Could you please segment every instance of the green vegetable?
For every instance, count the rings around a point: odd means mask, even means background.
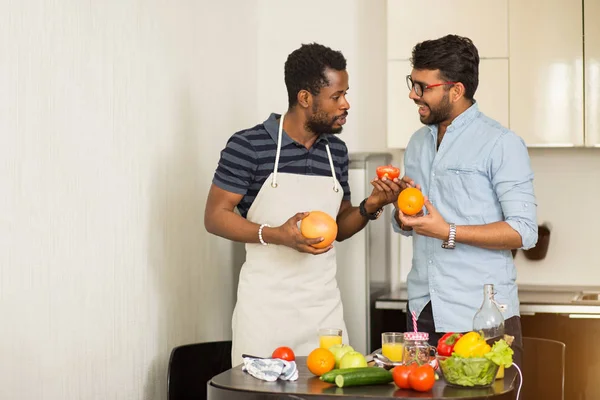
[[[382,368],[374,367],[367,367],[349,373],[339,374],[335,377],[335,383],[338,387],[359,386],[366,385],[387,384],[393,381],[392,373],[389,371]]]
[[[494,343],[490,351],[484,354],[483,357],[471,358],[460,357],[456,352],[450,357],[440,360],[440,365],[446,380],[453,384],[464,386],[482,386],[491,384],[495,377],[499,366],[503,365],[506,369],[512,365],[512,357],[514,353],[508,344],[503,338]]]
[[[444,360],[440,360],[440,365],[445,378],[448,382],[454,384],[462,386],[483,386],[491,384],[495,378],[498,368],[498,366],[486,358],[465,358],[454,355]]]
[[[483,356],[498,365],[504,365],[505,368],[509,368],[512,364],[514,351],[510,347],[504,339],[500,339],[493,345],[490,352]]]
[[[366,368],[370,369],[376,367],[355,367],[357,368],[335,369],[330,371],[322,375],[319,379],[325,382],[330,383],[335,383],[335,379],[337,375],[344,375],[349,373],[358,371],[362,371]]]

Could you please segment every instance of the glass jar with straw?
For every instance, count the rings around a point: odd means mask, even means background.
[[[414,363],[421,365],[429,363],[433,359],[435,359],[436,352],[436,348],[428,344],[428,333],[424,332],[418,332],[416,318],[416,314],[412,311],[413,325],[413,332],[404,332],[404,347],[403,364],[408,365]]]

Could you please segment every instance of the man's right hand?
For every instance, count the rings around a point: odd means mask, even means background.
[[[302,212],[294,215],[279,227],[269,229],[272,233],[274,237],[273,243],[287,246],[300,252],[313,254],[316,255],[325,253],[333,248],[333,244],[327,247],[319,250],[311,245],[319,243],[324,239],[322,238],[308,239],[302,235],[298,225],[300,221],[310,214],[307,212]],[[263,234],[267,233],[263,229]]]

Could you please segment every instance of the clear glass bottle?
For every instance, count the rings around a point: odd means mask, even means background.
[[[496,341],[504,337],[504,318],[494,299],[494,286],[491,284],[484,284],[484,294],[483,303],[475,315],[473,321],[473,330],[480,333],[487,342],[491,345]]]

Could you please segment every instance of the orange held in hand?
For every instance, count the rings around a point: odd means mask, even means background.
[[[308,355],[307,360],[307,366],[310,372],[317,376],[320,376],[327,372],[331,371],[335,366],[335,357],[332,352],[327,349],[321,348],[316,348]]]
[[[312,239],[322,237],[325,239],[321,242],[311,246],[321,249],[330,246],[336,238],[337,236],[338,229],[336,221],[327,213],[320,211],[311,211],[309,215],[302,220],[300,228],[301,232],[304,237]]]
[[[409,215],[414,215],[420,212],[424,204],[424,197],[421,192],[421,191],[415,188],[405,188],[400,194],[398,198],[397,203],[399,208],[404,214]]]

